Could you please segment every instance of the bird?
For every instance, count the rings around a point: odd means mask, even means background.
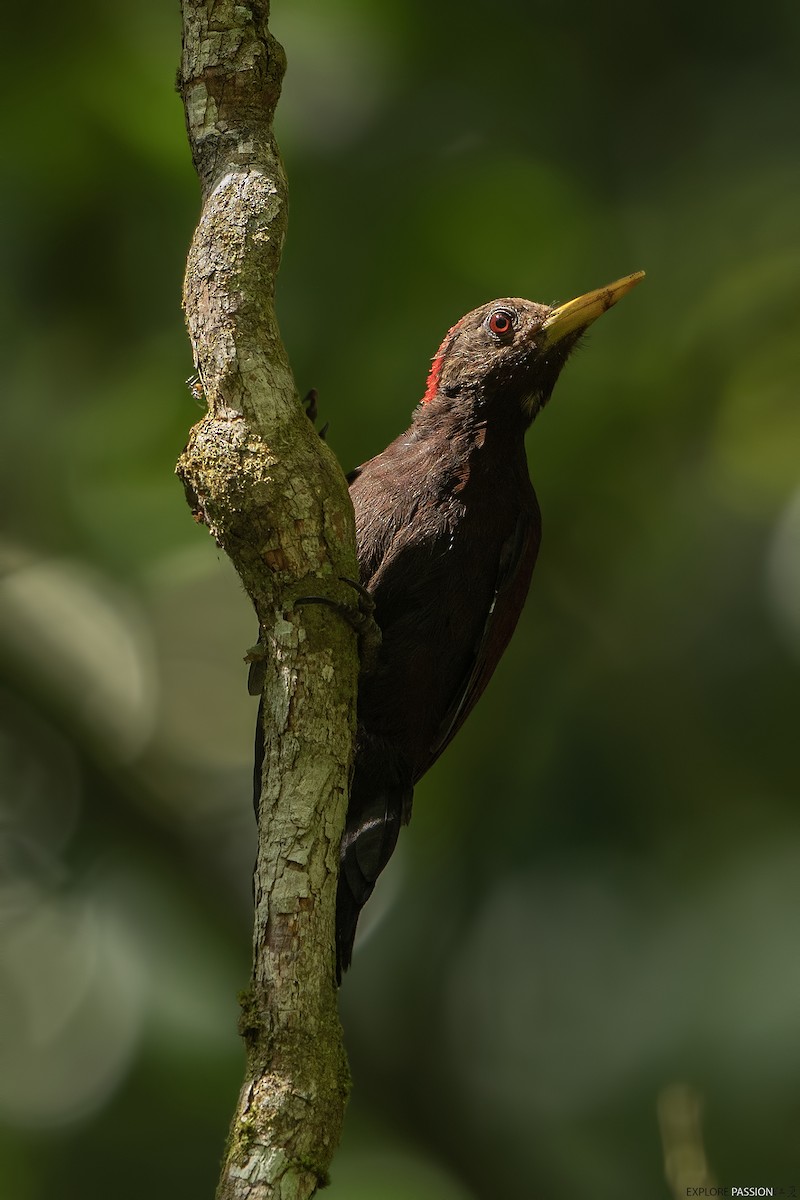
[[[528,470],[524,435],[550,398],[563,366],[588,327],[644,278],[640,271],[554,307],[519,298],[499,298],[472,310],[449,329],[433,359],[422,398],[407,429],[382,452],[350,473],[347,480],[354,510],[360,588],[366,595],[381,637],[359,679],[355,749],[346,822],[341,844],[335,920],[336,979],[350,966],[359,916],[395,848],[401,827],[411,819],[414,788],[455,737],[485,689],[512,636],[527,596],[542,537],[540,510]]]

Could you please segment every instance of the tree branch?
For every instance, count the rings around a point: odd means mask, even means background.
[[[191,150],[202,188],[202,215],[189,252],[184,294],[187,323],[210,411],[193,430],[177,467],[193,511],[230,556],[257,611],[264,653],[263,726],[265,745],[256,872],[253,977],[243,1003],[242,1031],[247,1047],[247,1073],[234,1119],[218,1193],[219,1200],[302,1200],[324,1182],[340,1133],[350,1083],[335,1000],[333,920],[339,842],[344,821],[355,716],[357,657],[354,635],[336,614],[320,606],[292,609],[292,597],[320,591],[349,598],[339,576],[357,577],[352,507],[339,465],[303,413],[277,326],[272,299],[286,225],[286,183],[271,127],[285,65],[283,51],[269,33],[267,0],[183,0],[183,54],[180,81]]]

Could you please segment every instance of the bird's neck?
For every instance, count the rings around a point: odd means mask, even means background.
[[[527,461],[524,442],[527,423],[521,411],[504,413],[496,410],[487,416],[486,406],[479,404],[465,404],[463,396],[456,399],[440,395],[415,409],[412,425],[413,438],[440,444],[443,449],[431,460],[449,464],[460,463],[472,473],[502,468],[500,476],[518,475],[528,481]]]

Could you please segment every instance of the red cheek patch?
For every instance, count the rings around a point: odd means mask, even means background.
[[[439,380],[443,366],[444,356],[440,350],[434,358],[427,378],[425,391],[421,402],[425,404],[431,401],[437,393]]]
[[[432,364],[427,378],[425,391],[421,403],[425,404],[434,399],[438,391],[439,382],[443,367],[445,358],[456,333],[463,322],[463,318],[449,330],[432,360]]]

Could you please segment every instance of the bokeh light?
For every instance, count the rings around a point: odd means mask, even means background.
[[[764,9],[608,6],[456,3],[273,0],[273,26],[290,59],[277,130],[290,181],[291,219],[279,289],[280,320],[301,392],[316,386],[330,443],[346,469],[379,451],[407,422],[443,333],[462,313],[497,294],[559,301],[642,267],[648,280],[593,330],[528,439],[531,469],[544,514],[544,539],[530,599],[511,648],[468,727],[417,790],[414,819],[370,906],[340,1001],[355,1084],[330,1200],[667,1199],[700,1185],[800,1186],[796,1131],[800,1117],[800,921],[797,718],[800,677],[800,223],[797,218],[798,8],[768,0]],[[0,1195],[20,1200],[92,1200],[113,1191],[120,1200],[212,1194],[242,1071],[236,996],[248,980],[254,828],[249,794],[254,712],[242,659],[256,636],[251,609],[230,567],[190,516],[172,469],[198,409],[183,382],[193,369],[180,311],[181,273],[199,202],[174,83],[181,37],[177,5],[85,3],[79,13],[44,0],[34,39],[20,10],[7,14],[6,106],[0,304],[6,341],[0,513]]]

